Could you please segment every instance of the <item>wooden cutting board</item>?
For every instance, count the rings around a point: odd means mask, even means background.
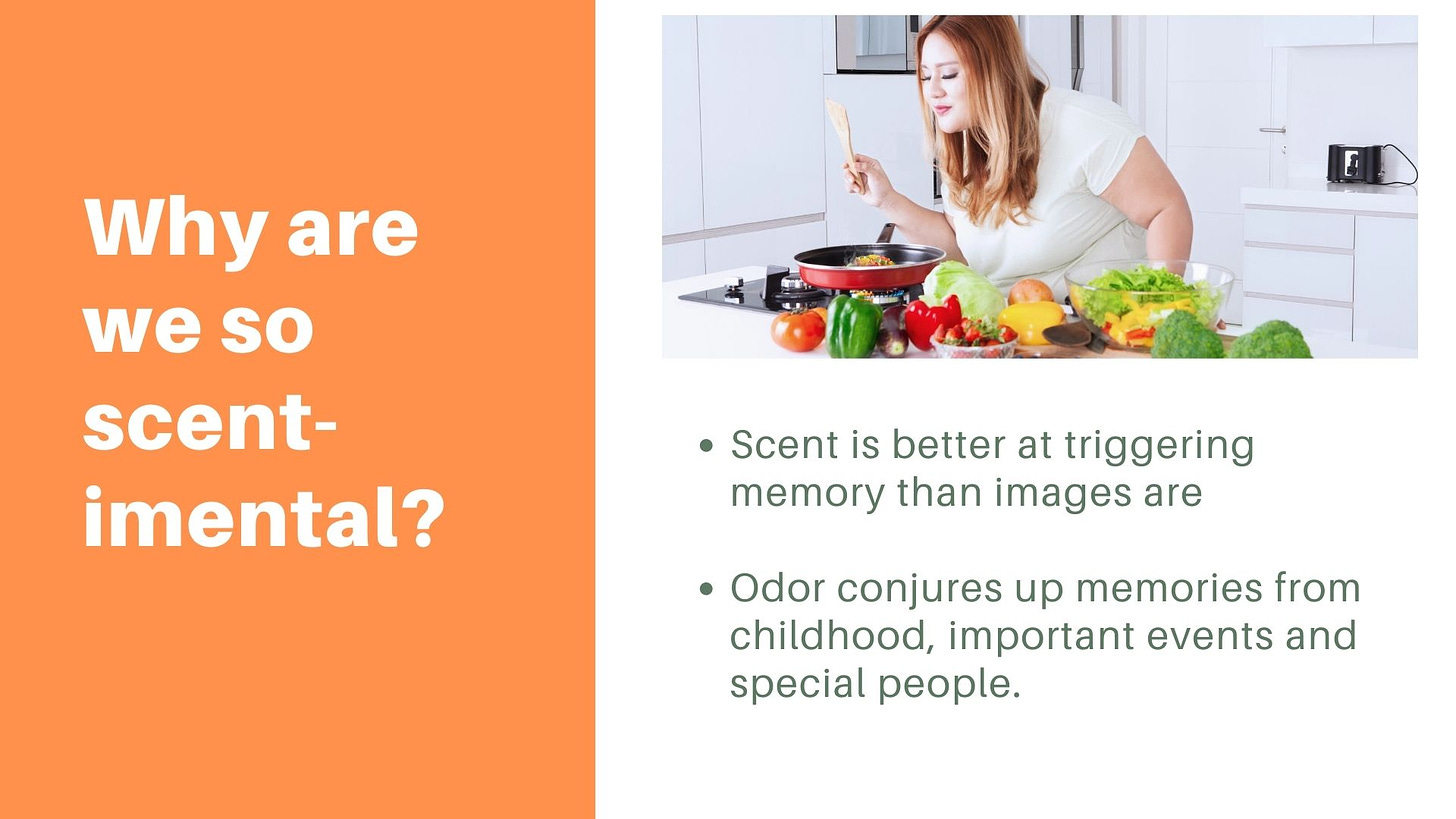
[[[1059,359],[1077,358],[1110,359],[1147,359],[1151,357],[1147,349],[1139,350],[1124,349],[1109,345],[1100,353],[1094,353],[1087,347],[1074,348],[1051,345],[1018,345],[1015,358],[1036,358]],[[1235,337],[1221,334],[1219,336],[1227,350]]]

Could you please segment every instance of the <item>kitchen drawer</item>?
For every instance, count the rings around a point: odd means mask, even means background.
[[[1346,249],[1354,248],[1354,216],[1350,214],[1320,213],[1247,208],[1244,213],[1244,241],[1250,242],[1276,243]]]
[[[826,246],[826,224],[822,221],[807,223],[707,239],[705,243],[705,259],[707,272],[714,273],[745,266],[777,264],[787,267],[795,267],[794,256],[806,250]]]
[[[1354,256],[1350,255],[1254,247],[1245,247],[1243,276],[1244,292],[1345,302],[1352,301]]]
[[[1327,335],[1347,341],[1352,339],[1353,309],[1262,298],[1246,295],[1243,300],[1243,327],[1250,330],[1269,320],[1282,319],[1297,327],[1306,335],[1314,334]]]

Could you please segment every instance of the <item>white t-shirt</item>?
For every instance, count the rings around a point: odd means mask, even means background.
[[[969,266],[1004,290],[1019,279],[1035,276],[1052,285],[1059,298],[1065,293],[1060,274],[1070,266],[1084,262],[1146,257],[1146,231],[1128,220],[1123,213],[1099,197],[1121,169],[1143,132],[1122,108],[1110,100],[1066,89],[1048,88],[1043,98],[1040,114],[1041,152],[1038,168],[1038,186],[1022,226],[1008,221],[998,228],[972,224],[966,212],[946,197],[944,207],[957,236],[957,243]]]

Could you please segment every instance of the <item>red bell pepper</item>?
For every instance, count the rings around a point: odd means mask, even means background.
[[[957,296],[953,294],[947,297],[943,305],[933,306],[923,300],[918,300],[910,304],[904,312],[905,329],[912,343],[921,350],[927,350],[931,348],[930,339],[939,327],[959,327],[962,319],[961,307]]]
[[[1153,338],[1156,328],[1149,327],[1147,328],[1140,328],[1129,331],[1125,336],[1129,340]]]

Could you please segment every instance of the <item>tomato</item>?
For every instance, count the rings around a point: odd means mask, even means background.
[[[779,313],[774,319],[771,326],[771,334],[774,342],[784,349],[796,352],[806,352],[814,350],[823,342],[826,334],[826,322],[817,310]]]

